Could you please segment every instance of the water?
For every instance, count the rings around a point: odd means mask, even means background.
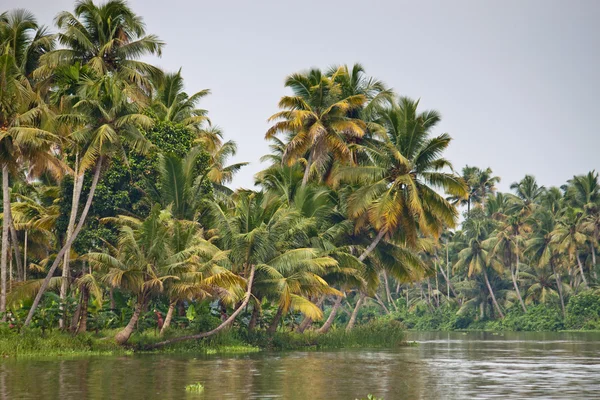
[[[489,333],[425,333],[408,332],[408,339],[417,341],[420,345],[392,350],[369,350],[263,353],[240,356],[142,355],[138,356],[40,360],[7,360],[0,362],[0,399],[187,399],[298,399],[354,400],[370,393],[386,399],[449,399],[600,398],[600,333],[507,333],[498,335]],[[206,387],[201,396],[185,392],[185,385],[200,382]]]

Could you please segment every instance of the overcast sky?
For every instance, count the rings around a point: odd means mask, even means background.
[[[233,187],[252,187],[254,174],[261,169],[259,158],[268,151],[264,137],[268,117],[277,111],[277,102],[286,92],[283,84],[285,75],[312,67],[326,68],[334,64],[363,63],[368,74],[382,80],[399,94],[421,99],[422,107],[438,109],[443,116],[437,132],[449,132],[454,139],[447,155],[458,171],[466,164],[492,168],[503,179],[499,187],[503,190],[527,173],[535,175],[539,182],[547,186],[561,184],[574,175],[600,168],[600,139],[597,120],[600,90],[600,0],[409,1],[310,0],[294,1],[219,1],[135,0],[130,3],[135,12],[143,17],[149,33],[157,34],[167,45],[157,65],[174,72],[181,66],[189,93],[209,87],[213,94],[200,105],[209,110],[212,121],[222,127],[227,138],[237,141],[239,150],[236,160],[252,162],[234,180]],[[1,0],[1,9],[24,7],[34,12],[41,23],[51,25],[56,12],[74,9],[72,0]]]

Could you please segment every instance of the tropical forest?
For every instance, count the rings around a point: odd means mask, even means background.
[[[164,354],[230,354],[241,359],[263,353],[297,351],[340,355],[343,349],[408,349],[421,346],[409,339],[420,332],[456,332],[447,334],[510,335],[520,331],[567,332],[600,330],[600,183],[598,171],[574,171],[561,187],[546,185],[524,170],[520,181],[503,182],[489,165],[454,165],[446,152],[453,145],[452,132],[446,133],[440,110],[428,109],[370,74],[361,63],[317,67],[302,65],[281,78],[281,98],[272,98],[273,114],[262,116],[271,126],[267,131],[246,133],[269,144],[270,152],[247,162],[236,162],[237,145],[202,106],[211,89],[188,87],[181,70],[164,70],[147,60],[161,56],[165,42],[147,30],[142,15],[124,0],[80,0],[57,14],[51,27],[40,25],[33,10],[12,9],[0,14],[0,165],[2,169],[2,227],[0,281],[0,354],[10,360],[75,355],[154,357]],[[233,187],[232,180],[250,162],[265,165],[243,189]],[[353,398],[376,393],[387,398],[427,398],[395,395],[376,386],[365,386],[366,390],[352,393]],[[177,388],[202,393],[207,379],[195,378]],[[213,397],[207,385],[206,398],[256,398],[247,393],[236,397]],[[0,392],[21,398],[0,383]],[[499,182],[510,185],[510,192],[498,190]]]

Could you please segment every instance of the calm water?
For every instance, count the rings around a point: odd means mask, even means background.
[[[164,355],[150,355],[123,357],[98,357],[58,360],[8,360],[0,363],[0,399],[222,399],[306,399],[351,400],[372,393],[386,399],[461,399],[588,398],[600,398],[600,334],[544,333],[508,333],[499,335],[483,333],[409,333],[408,339],[419,342],[418,346],[383,351],[373,350],[271,353],[262,353],[236,357],[203,357]],[[185,393],[185,385],[201,381],[206,388],[203,395]]]

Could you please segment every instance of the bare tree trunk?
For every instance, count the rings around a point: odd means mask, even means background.
[[[447,293],[449,298],[450,292],[451,292],[456,299],[457,297],[457,295],[452,284],[450,283],[449,276],[444,272],[443,268],[440,268],[440,271],[442,274],[447,283]]]
[[[74,313],[72,317],[71,322],[69,329],[72,332],[76,332],[79,323],[81,312],[83,296],[83,293],[80,293],[79,300],[78,304]]]
[[[487,272],[486,272],[485,268],[483,268],[483,272],[487,288],[492,298],[493,303],[495,307],[502,319],[504,319],[504,315],[497,301],[488,278]]]
[[[10,222],[10,200],[8,168],[5,163],[2,167],[2,182],[3,204],[3,216],[1,257],[0,266],[0,313],[2,313],[2,321],[6,320],[5,319],[7,295],[7,268],[9,245],[9,236],[8,238]]]
[[[242,311],[246,306],[250,300],[255,271],[255,266],[252,266],[248,280],[246,296],[240,306],[231,314],[227,320],[223,322],[216,328],[210,331],[198,334],[192,335],[182,336],[170,339],[155,344],[149,347],[151,348],[158,348],[163,346],[181,341],[190,340],[195,340],[214,335],[229,326]]]
[[[348,332],[352,330],[356,322],[357,316],[358,316],[358,312],[365,298],[365,295],[361,292],[359,296],[359,298],[353,311],[350,319],[346,328],[346,332]]]
[[[82,228],[90,208],[100,175],[103,160],[101,156],[96,164],[96,170],[93,177],[87,200],[77,225],[71,237],[59,252],[55,259],[36,296],[23,326],[28,326],[30,323],[42,297],[54,273],[65,254],[68,247],[70,247]]]
[[[125,344],[129,339],[133,332],[138,321],[139,317],[141,313],[143,300],[141,295],[137,299],[133,314],[129,322],[125,328],[116,334],[115,338],[115,342],[120,345]]]
[[[377,245],[385,235],[385,231],[381,230],[378,234],[374,240],[365,250],[358,259],[360,262],[364,261],[369,254],[374,250]]]
[[[582,263],[580,259],[579,253],[580,252],[576,251],[576,257],[579,268],[581,275],[581,277],[583,281],[586,288],[588,287],[588,283],[584,273],[583,267]]]
[[[171,302],[170,302],[168,310],[162,327],[160,333],[161,337],[164,334],[165,330],[169,328],[172,318],[177,301],[173,301]]]
[[[388,304],[392,304],[393,308],[394,306],[395,311],[399,311],[398,310],[397,306],[393,300],[390,289],[389,284],[387,273],[384,269],[383,274],[386,292],[386,293]]]

